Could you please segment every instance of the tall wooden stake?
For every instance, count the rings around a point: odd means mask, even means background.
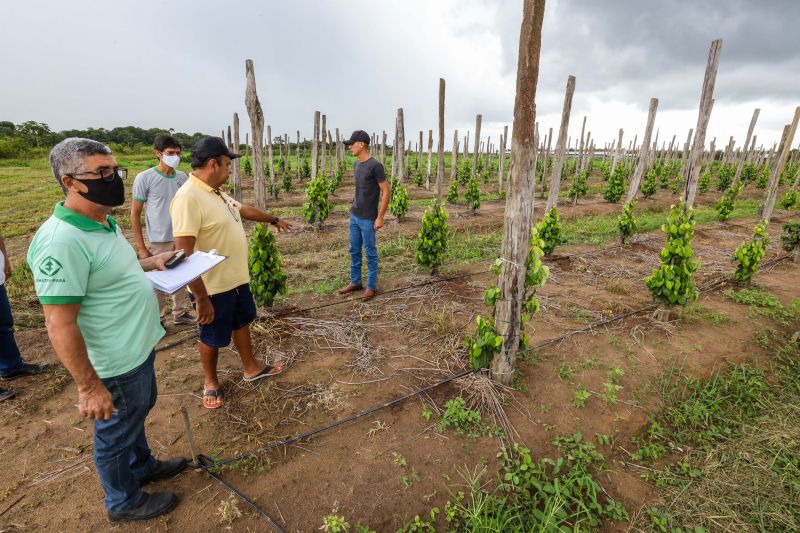
[[[476,174],[477,162],[480,152],[480,131],[481,127],[482,115],[477,113],[476,118],[476,125],[474,143],[474,150],[470,177],[474,179]]]
[[[535,161],[537,150],[537,140],[534,133],[535,119],[535,99],[538,76],[542,26],[545,0],[524,0],[523,13],[520,35],[519,53],[511,155],[512,159],[508,184],[501,253],[502,261],[498,283],[500,294],[495,310],[495,321],[498,334],[502,337],[501,351],[494,358],[491,365],[491,378],[508,385],[513,378],[521,330],[522,305],[525,295],[526,266],[530,245],[535,187]]]
[[[236,158],[233,163],[232,168],[233,197],[237,202],[241,202],[242,198],[241,175],[241,158]],[[239,120],[238,113],[233,113],[233,133],[234,151],[238,154],[240,149],[239,126]]]
[[[748,147],[761,109],[756,108],[753,113],[741,154],[738,161],[736,172],[733,179],[732,186],[734,187],[737,185],[742,173],[744,164],[748,154]]]
[[[711,44],[701,96],[700,107],[693,146],[689,166],[689,170],[684,199],[684,209],[692,208],[695,197],[700,171],[700,162],[704,149],[706,132],[713,104],[713,93],[722,44],[722,39],[717,39]]]
[[[658,103],[658,98],[651,98],[650,102],[647,122],[641,149],[636,167],[630,184],[626,203],[630,203],[636,196],[649,159],[650,141],[654,124]]]
[[[253,149],[253,158],[254,188],[256,207],[262,210],[266,210],[266,199],[264,178],[263,157],[263,138],[264,118],[262,109],[257,95],[253,63],[252,59],[246,59],[246,70],[247,82],[245,100],[252,131]]]
[[[398,107],[396,121],[396,142],[393,148],[393,159],[397,159],[397,166],[396,171],[399,183],[403,183],[405,175],[404,168],[405,145],[404,128],[403,109]]]
[[[438,128],[438,146],[437,169],[436,181],[435,185],[436,201],[437,206],[441,206],[442,189],[442,185],[444,178],[444,134],[445,92],[445,80],[440,77],[439,84],[439,89]]]
[[[575,76],[569,75],[567,83],[566,90],[562,113],[562,117],[556,149],[556,153],[552,176],[552,181],[548,196],[545,212],[549,212],[552,208],[556,206],[559,192],[562,169],[566,161],[567,143],[567,136],[572,100],[575,88]]]
[[[796,107],[792,122],[784,128],[784,131],[778,151],[773,164],[765,195],[759,208],[759,220],[769,222],[773,211],[777,196],[777,192],[781,174],[792,144],[800,119],[800,107]]]

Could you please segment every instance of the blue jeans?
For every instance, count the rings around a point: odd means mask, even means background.
[[[349,232],[351,261],[350,270],[351,283],[359,285],[362,284],[362,247],[367,258],[368,272],[367,288],[377,290],[378,264],[378,254],[375,236],[374,221],[362,219],[350,214]]]
[[[13,332],[13,317],[5,285],[0,285],[0,372],[9,372],[18,369],[23,363]]]
[[[146,440],[144,423],[149,412],[156,402],[157,395],[156,380],[154,369],[155,351],[153,351],[142,365],[122,375],[101,380],[112,396],[114,405],[118,411],[108,420],[95,420],[94,425],[94,458],[96,469],[105,493],[105,506],[110,511],[120,511],[129,509],[138,505],[143,494],[137,481],[151,472],[157,465]]]

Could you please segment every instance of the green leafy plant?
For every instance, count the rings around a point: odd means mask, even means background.
[[[330,193],[333,194],[337,190],[341,183],[344,177],[345,169],[345,164],[343,160],[338,166],[335,171],[332,180],[330,184]]]
[[[451,183],[445,200],[449,203],[456,203],[458,200],[458,184],[459,184],[458,180],[453,180]]]
[[[400,184],[398,180],[394,179],[393,178],[391,186],[391,196],[389,208],[392,214],[393,214],[397,217],[399,222],[402,222],[409,207],[408,195],[408,191],[406,187]]]
[[[583,388],[577,388],[574,392],[572,403],[575,407],[580,408],[585,407],[587,400],[591,397],[591,393],[587,389]]]
[[[734,210],[736,200],[742,191],[743,185],[740,181],[737,185],[726,190],[722,197],[718,202],[715,207],[719,221],[725,221],[730,217],[730,213]]]
[[[771,170],[768,165],[764,165],[760,170],[758,174],[758,178],[756,184],[757,188],[761,189],[765,189],[767,185],[770,176]]]
[[[264,224],[256,224],[251,235],[248,253],[248,264],[250,275],[250,288],[256,304],[260,306],[271,307],[277,294],[286,294],[287,286],[287,276],[283,273],[281,256],[277,246],[274,234]]]
[[[699,192],[704,193],[708,191],[710,185],[711,175],[711,170],[705,170],[701,173],[698,184],[698,188]]]
[[[757,271],[761,260],[766,253],[766,248],[769,242],[769,238],[766,232],[766,221],[755,227],[753,236],[749,242],[745,242],[739,245],[733,255],[732,259],[736,264],[736,269],[734,273],[734,278],[737,282],[744,283],[750,283]]]
[[[468,159],[463,159],[457,170],[457,174],[456,175],[458,183],[462,185],[467,185],[470,179],[471,171],[471,161]]]
[[[292,190],[293,186],[291,175],[288,171],[283,171],[282,178],[282,187],[285,192],[289,192]]]
[[[586,182],[587,178],[587,172],[585,171],[578,174],[573,181],[568,191],[568,196],[573,199],[573,203],[576,204],[578,199],[586,194],[587,192]]]
[[[541,248],[545,256],[549,256],[558,245],[564,243],[561,234],[563,228],[556,206],[549,211],[547,212],[537,226],[538,236],[543,243]]]
[[[445,409],[437,424],[437,431],[442,432],[446,429],[452,429],[458,435],[465,435],[471,438],[477,438],[482,435],[498,434],[499,429],[495,427],[491,427],[483,422],[480,413],[476,410],[467,408],[464,398],[460,397],[456,397],[447,401],[445,405]]]
[[[657,190],[658,186],[658,172],[654,167],[646,173],[643,181],[641,190],[644,197],[648,198],[655,194]]]
[[[480,193],[476,179],[471,178],[468,182],[466,190],[464,196],[467,203],[467,206],[471,215],[474,215],[476,210],[480,207]]]
[[[442,263],[443,264],[447,248],[448,234],[447,213],[442,206],[437,205],[434,201],[423,215],[416,245],[416,260],[419,265],[430,269],[434,275]]]
[[[781,200],[780,205],[783,209],[791,210],[800,207],[800,195],[796,189],[790,189]]]
[[[751,182],[755,180],[757,176],[758,172],[758,167],[753,163],[745,163],[743,166],[741,177],[740,179],[746,184]]]
[[[693,208],[684,211],[682,202],[679,206],[672,206],[666,223],[661,228],[667,237],[666,243],[660,254],[661,264],[659,268],[654,270],[651,276],[645,278],[645,284],[651,291],[654,301],[661,305],[679,305],[683,306],[696,300],[698,293],[693,280],[693,274],[700,266],[693,259],[692,239],[695,224]]]
[[[721,165],[718,170],[718,178],[717,189],[720,191],[726,191],[731,186],[732,180],[735,174],[736,168],[736,164],[728,164],[724,165]]]
[[[633,214],[633,210],[635,207],[635,200],[630,201],[632,202],[627,203],[623,206],[622,213],[618,218],[618,224],[620,239],[620,241],[623,245],[629,238],[635,234],[637,222]]]
[[[471,363],[474,369],[488,368],[495,354],[500,351],[502,343],[502,337],[496,332],[492,318],[487,319],[480,315],[476,316],[476,331],[474,336],[468,336],[465,341]]]
[[[627,178],[629,171],[626,165],[618,164],[608,182],[608,185],[604,193],[604,197],[608,202],[617,203],[623,195],[625,186],[625,179]]]
[[[781,236],[782,246],[785,251],[791,253],[795,252],[800,249],[800,223],[790,221],[783,226],[783,232]]]
[[[251,176],[253,172],[253,167],[250,158],[246,158],[244,159],[243,170],[246,176]]]
[[[425,173],[421,167],[416,171],[415,175],[414,182],[417,187],[421,187],[424,185],[425,181]]]
[[[302,179],[307,179],[311,177],[311,167],[309,159],[304,158],[301,163],[300,167],[298,171],[299,177]]]
[[[303,205],[303,210],[304,218],[307,223],[319,226],[327,219],[330,211],[330,205],[328,198],[330,192],[327,180],[323,174],[318,174],[316,178],[312,179],[309,183],[306,189],[306,201]]]

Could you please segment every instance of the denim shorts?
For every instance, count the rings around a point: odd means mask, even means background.
[[[231,290],[216,294],[209,297],[214,309],[214,320],[209,324],[199,324],[199,338],[202,343],[215,348],[223,348],[230,344],[233,331],[243,328],[252,322],[257,316],[256,307],[248,284],[243,284]],[[196,309],[195,297],[190,294],[190,299]]]

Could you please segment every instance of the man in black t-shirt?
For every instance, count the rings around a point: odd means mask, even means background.
[[[390,190],[383,166],[370,155],[369,148],[370,137],[364,130],[356,130],[345,143],[357,160],[354,169],[355,193],[350,212],[349,232],[351,261],[350,270],[351,283],[339,290],[339,294],[346,294],[363,289],[362,278],[362,247],[367,258],[368,270],[367,287],[363,294],[363,301],[371,300],[377,293],[378,257],[375,234],[383,226],[385,213],[389,204]]]

